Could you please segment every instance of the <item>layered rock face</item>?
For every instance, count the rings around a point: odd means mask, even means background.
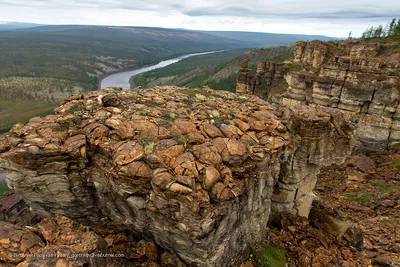
[[[388,42],[369,42],[357,40],[333,43],[324,43],[319,41],[305,42],[299,41],[296,45],[294,61],[294,67],[301,71],[290,71],[285,77],[289,87],[281,99],[281,104],[290,106],[300,104],[304,104],[337,108],[349,118],[353,118],[356,123],[357,148],[366,151],[377,151],[385,149],[389,145],[400,142],[400,109],[399,105],[400,89],[400,52],[396,43]]]
[[[236,92],[239,93],[243,93],[252,94],[254,90],[254,86],[255,82],[254,81],[254,77],[251,71],[248,67],[248,60],[243,60],[242,65],[241,63],[241,68],[238,75],[236,86]]]
[[[272,210],[276,212],[286,211],[308,217],[317,173],[321,166],[343,161],[352,149],[352,129],[339,112],[329,108],[321,109],[299,105],[286,110],[283,117],[266,102],[255,96],[245,96],[223,91],[185,89],[174,87],[159,87],[148,90],[123,90],[110,88],[100,91],[76,95],[65,100],[61,107],[56,109],[56,115],[49,115],[43,118],[32,118],[28,124],[15,126],[0,148],[2,168],[7,169],[7,183],[40,215],[61,214],[86,224],[107,220],[130,228],[138,235],[155,242],[191,266],[225,266],[231,264],[237,255],[262,239]]]
[[[242,67],[239,72],[236,85],[236,93],[244,93],[253,94],[259,96],[263,98],[267,98],[270,94],[271,88],[280,84],[285,79],[283,79],[289,68],[282,63],[266,61],[258,63],[257,68],[256,75],[254,76],[251,71],[248,67],[248,60],[243,60]]]

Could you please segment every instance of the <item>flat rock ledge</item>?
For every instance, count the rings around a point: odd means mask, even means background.
[[[125,90],[110,88],[66,98],[54,115],[33,118],[25,125],[15,125],[7,137],[0,140],[0,167],[7,170],[7,183],[39,215],[61,214],[87,225],[104,220],[126,226],[145,239],[152,240],[191,266],[226,266],[232,263],[237,255],[261,240],[267,230],[266,226],[271,214],[287,211],[303,216],[308,216],[314,195],[313,190],[319,169],[323,166],[342,162],[353,148],[353,129],[343,118],[339,111],[329,108],[320,109],[307,106],[294,106],[279,112],[258,97],[208,89],[190,89],[174,87],[156,87],[148,90]]]

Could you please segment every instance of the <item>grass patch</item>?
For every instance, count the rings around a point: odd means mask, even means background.
[[[50,114],[54,114],[54,108],[59,105],[59,103],[33,102],[24,101],[18,102],[14,102],[14,107],[6,112],[0,112],[0,133],[8,132],[14,124],[19,123],[26,124],[32,117],[41,116],[45,116]]]
[[[213,110],[210,115],[211,119],[211,122],[213,125],[220,126],[223,124],[232,125],[234,125],[234,122],[226,117],[225,115],[221,115],[217,110]]]
[[[155,144],[158,142],[158,139],[151,136],[141,136],[135,141],[141,145],[143,146],[145,154],[150,154],[153,152]]]
[[[52,128],[53,131],[60,132],[68,130],[69,128],[74,126],[80,124],[82,120],[80,117],[74,117],[72,118],[66,118],[68,119],[58,121],[59,126],[56,126]]]
[[[144,146],[144,150],[145,154],[151,154],[153,152],[155,144],[154,142],[152,142],[148,143],[148,144]]]
[[[378,52],[375,50],[371,50],[370,52],[370,56],[373,57],[377,57],[378,56]]]
[[[80,102],[79,103],[75,103],[64,113],[67,114],[73,114],[78,111],[81,111],[85,110],[85,107],[84,103]]]
[[[178,114],[171,112],[167,112],[162,115],[163,119],[158,122],[158,125],[163,127],[167,128],[171,127],[172,124],[174,120],[175,120],[180,117],[179,116]]]
[[[164,127],[164,128],[168,128],[171,127],[172,123],[171,121],[167,120],[160,120],[158,123],[158,125]]]
[[[259,251],[255,253],[255,259],[258,267],[286,267],[287,263],[288,263],[286,258],[285,251],[283,248],[278,245],[269,245],[264,247]]]
[[[132,114],[143,116],[149,116],[150,114],[150,112],[146,110],[136,110],[132,111]]]
[[[159,104],[152,102],[147,102],[143,104],[146,105],[148,107],[152,107],[153,108],[159,106]]]
[[[144,146],[149,143],[154,142],[152,143],[158,142],[158,139],[151,136],[141,136],[136,140],[140,145]]]
[[[378,190],[382,193],[393,193],[400,192],[400,186],[391,186],[390,185],[386,186],[378,187]]]
[[[178,142],[178,144],[185,145],[186,143],[187,145],[188,139],[186,135],[179,135],[177,136],[176,137],[175,135],[174,140]]]
[[[195,94],[197,100],[198,99],[200,101],[206,101],[207,99],[207,97],[201,94]]]
[[[400,166],[400,161],[399,161],[392,163],[389,165],[387,166],[390,168],[399,168]]]
[[[380,191],[380,192],[384,194],[385,193],[393,193],[400,192],[400,186],[394,185],[387,185],[385,181],[383,180],[377,180],[372,183],[373,187]]]
[[[369,193],[349,193],[351,194],[347,194],[345,198],[348,201],[350,201],[364,203],[370,203],[372,200],[372,195]]]
[[[382,220],[387,223],[394,225],[398,225],[400,224],[400,220],[398,219],[387,218],[383,218]]]
[[[289,68],[289,71],[300,71],[304,68],[304,64],[300,62],[293,62],[287,61],[283,63]]]
[[[380,187],[385,186],[385,181],[383,180],[378,180],[376,181],[375,181],[371,184],[375,187]]]

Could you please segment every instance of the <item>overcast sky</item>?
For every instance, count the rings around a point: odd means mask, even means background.
[[[338,37],[346,37],[351,30],[358,37],[367,27],[386,23],[393,18],[400,16],[400,0],[330,0],[277,0],[273,1],[259,0],[246,1],[242,0],[186,0],[182,1],[166,0],[150,0],[146,1],[128,0],[0,0],[0,21],[12,21],[29,22],[45,24],[80,24],[103,25],[148,26],[209,30],[226,30],[283,33],[316,34]]]

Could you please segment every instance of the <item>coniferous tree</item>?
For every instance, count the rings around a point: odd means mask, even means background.
[[[393,35],[396,36],[400,36],[400,19],[398,19],[396,26],[393,32]]]
[[[384,37],[390,36],[388,35],[389,27],[389,22],[388,22],[383,29],[381,36]]]
[[[371,26],[367,33],[367,38],[373,38],[375,30],[376,29],[372,26]]]
[[[388,28],[387,36],[392,36],[397,25],[396,22],[396,18],[393,18],[389,25],[389,30]]]
[[[375,29],[373,36],[374,38],[378,38],[381,37],[383,30],[383,29],[382,25],[380,25],[376,28]]]
[[[348,36],[348,40],[352,40],[353,39],[352,36],[352,31],[350,31]]]

